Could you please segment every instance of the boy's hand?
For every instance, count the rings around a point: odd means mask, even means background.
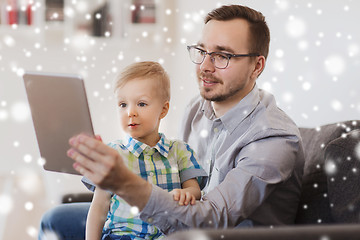
[[[173,196],[173,199],[176,201],[178,201],[179,205],[183,205],[187,206],[190,202],[191,205],[195,205],[196,201],[196,199],[194,195],[185,189],[175,189],[170,192]]]

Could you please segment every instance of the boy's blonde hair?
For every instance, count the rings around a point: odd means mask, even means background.
[[[120,88],[130,81],[134,79],[141,78],[146,78],[153,81],[157,81],[159,86],[159,95],[161,95],[165,101],[170,101],[170,80],[168,75],[164,69],[159,63],[151,61],[145,61],[141,62],[134,63],[128,66],[121,72],[117,78],[115,85],[115,92]]]

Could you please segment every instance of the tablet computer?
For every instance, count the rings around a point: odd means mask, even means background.
[[[83,79],[76,75],[35,72],[26,72],[23,76],[25,87],[37,140],[41,156],[45,161],[43,166],[45,170],[74,174],[79,174],[72,166],[74,161],[67,156],[67,151],[70,147],[68,142],[71,137],[81,133],[84,133],[94,137],[93,128]]]

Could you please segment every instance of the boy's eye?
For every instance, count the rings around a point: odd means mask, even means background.
[[[120,103],[119,106],[121,108],[125,108],[127,106],[126,103]]]
[[[140,102],[138,105],[138,106],[143,107],[145,107],[147,104],[143,102]]]

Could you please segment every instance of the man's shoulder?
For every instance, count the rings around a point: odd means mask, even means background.
[[[260,102],[258,107],[254,113],[251,119],[252,126],[257,129],[261,132],[269,134],[282,135],[295,135],[299,136],[299,131],[297,126],[295,122],[291,118],[288,114],[278,107],[275,99],[273,95],[262,90],[260,90]]]

